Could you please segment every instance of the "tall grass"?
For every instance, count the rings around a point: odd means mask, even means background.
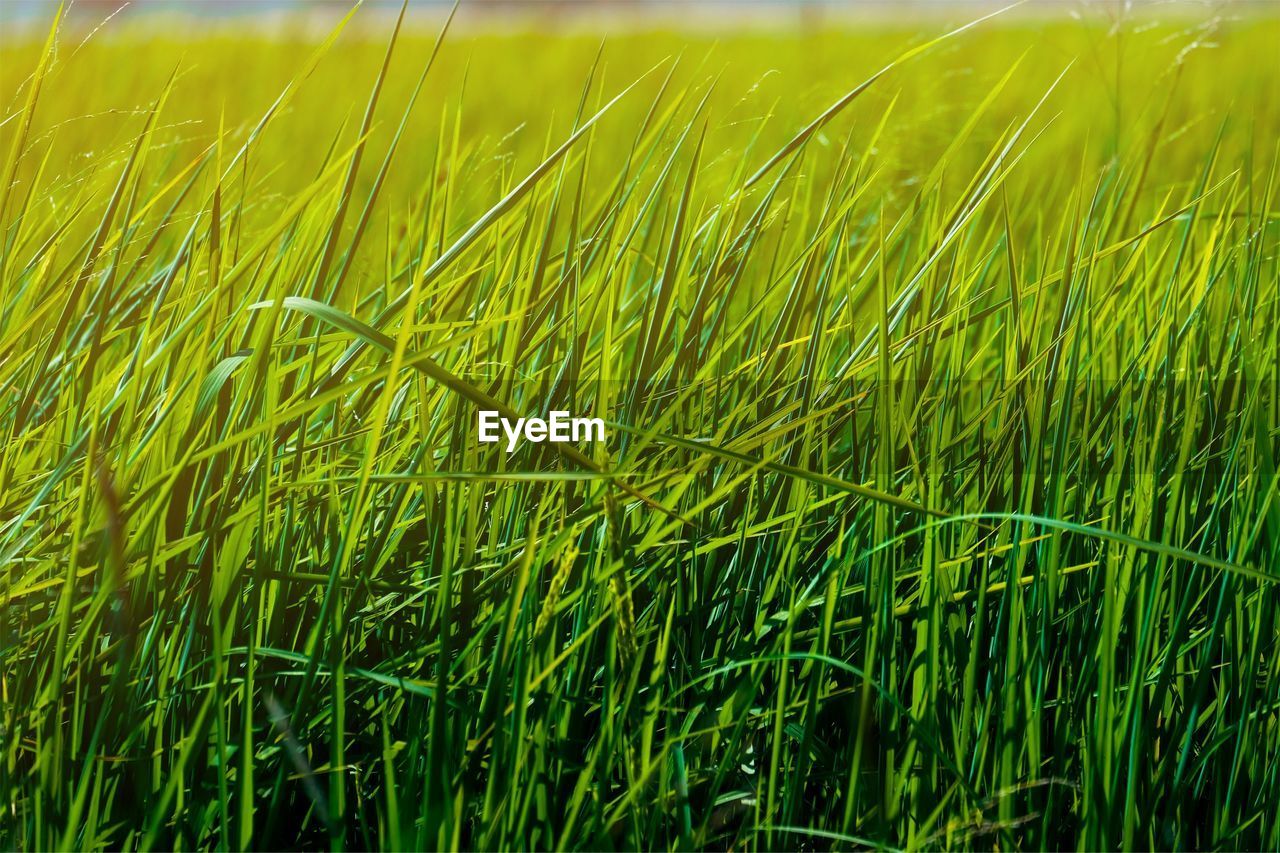
[[[116,20],[90,38],[58,17],[45,40],[10,33],[0,69],[0,698],[0,846],[20,848],[688,848],[894,847],[1269,848],[1280,846],[1280,674],[1276,673],[1280,536],[1280,245],[1273,19],[1096,17],[992,20],[951,35],[945,22],[722,37],[649,32],[618,35],[434,33],[356,16],[326,36],[213,31],[181,39]],[[478,406],[529,415],[563,408],[608,419],[608,445],[504,450],[475,440]]]

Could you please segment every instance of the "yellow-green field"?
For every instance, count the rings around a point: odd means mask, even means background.
[[[584,29],[488,28],[464,9],[436,47],[441,23],[360,9],[349,21],[196,22],[147,15],[54,19],[0,34],[0,848],[654,849],[659,848],[1280,848],[1280,257],[1278,20],[1261,7],[1050,7],[985,19],[829,20],[817,27]],[[478,409],[531,415],[562,409],[608,421],[607,443],[504,448],[477,442]]]

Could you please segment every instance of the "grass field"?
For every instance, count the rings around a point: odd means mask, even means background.
[[[359,10],[345,26],[180,25],[163,19],[57,20],[0,35],[0,848],[64,848],[1280,848],[1280,393],[1279,20],[1247,8],[1054,8],[1053,16],[1016,11],[953,33],[965,18],[769,30],[491,31],[459,20],[451,31]],[[478,408],[542,415],[557,408],[608,420],[607,443],[505,450],[475,440]]]

